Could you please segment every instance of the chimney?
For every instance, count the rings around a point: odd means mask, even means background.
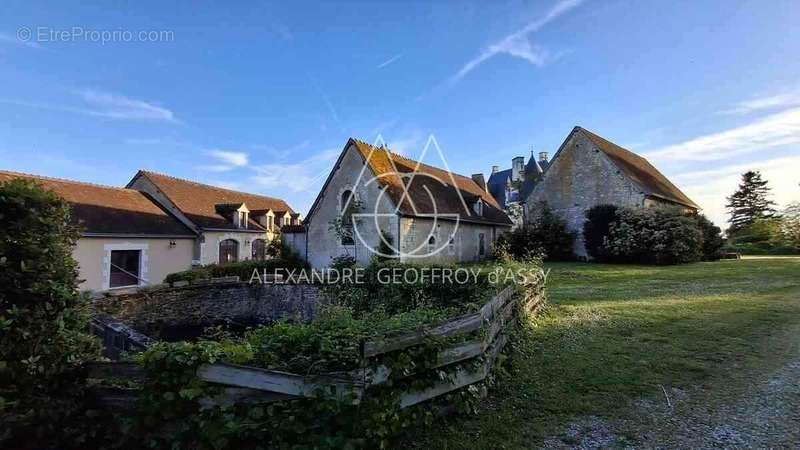
[[[545,162],[549,161],[548,160],[548,152],[539,152],[539,160]]]
[[[499,166],[495,165],[493,165],[492,168],[492,174],[494,174],[498,172],[499,170]]]
[[[471,177],[475,183],[485,191],[488,192],[488,190],[484,177],[482,173],[477,173],[479,174],[475,174],[471,175]],[[494,171],[494,168],[498,166],[494,166],[493,169]]]

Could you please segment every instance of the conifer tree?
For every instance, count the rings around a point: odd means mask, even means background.
[[[775,211],[772,207],[775,203],[769,199],[770,189],[767,185],[767,181],[763,180],[759,171],[747,171],[742,176],[742,181],[734,194],[727,198],[728,202],[726,206],[730,214],[730,227],[727,233],[732,234],[750,225],[757,219],[769,218],[773,216]]]

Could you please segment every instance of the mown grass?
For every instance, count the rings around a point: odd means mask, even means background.
[[[800,258],[763,258],[665,267],[560,263],[547,265],[551,272],[548,280],[549,306],[544,314],[524,328],[514,341],[506,375],[488,397],[479,415],[455,417],[414,439],[412,445],[429,448],[523,448],[540,446],[545,437],[558,434],[563,426],[578,417],[589,415],[611,418],[624,414],[630,403],[643,397],[662,398],[662,387],[726,389],[748,374],[766,371],[781,364],[796,350],[796,331],[800,325]]]

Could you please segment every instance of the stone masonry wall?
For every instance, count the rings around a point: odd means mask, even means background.
[[[315,286],[307,285],[272,284],[253,284],[237,282],[168,287],[155,290],[145,290],[125,295],[104,297],[94,300],[93,305],[96,311],[109,315],[148,336],[157,338],[160,330],[232,321],[246,324],[267,323],[284,319],[307,321],[314,317],[322,300],[322,295]]]
[[[583,241],[582,233],[586,210],[600,204],[613,204],[623,206],[643,206],[645,195],[637,185],[625,177],[603,152],[598,149],[580,132],[573,133],[557,155],[553,159],[543,178],[536,186],[525,202],[525,220],[531,220],[536,217],[538,206],[541,201],[546,201],[553,210],[566,221],[569,229],[576,233],[575,253],[580,257],[587,256]]]

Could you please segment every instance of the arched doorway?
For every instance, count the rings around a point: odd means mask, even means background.
[[[265,260],[267,255],[266,252],[266,241],[263,239],[253,239],[251,246],[251,255],[252,259],[260,261]]]
[[[239,245],[237,241],[233,239],[225,239],[219,243],[219,263],[222,264],[237,262],[238,260],[238,249]]]

